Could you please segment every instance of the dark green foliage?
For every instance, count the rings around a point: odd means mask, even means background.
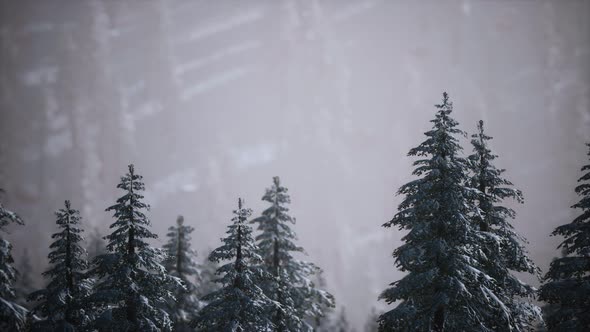
[[[417,157],[413,174],[419,178],[402,186],[397,193],[405,197],[398,208],[398,213],[384,227],[396,226],[408,232],[402,239],[405,243],[393,252],[397,268],[407,273],[402,279],[392,283],[390,288],[383,292],[380,297],[390,304],[399,301],[397,307],[379,316],[380,331],[493,331],[501,328],[495,322],[510,314],[510,310],[497,295],[501,293],[500,284],[485,271],[486,260],[481,256],[482,246],[479,226],[473,222],[472,217],[478,210],[471,201],[478,191],[466,185],[468,181],[468,162],[459,155],[462,149],[457,136],[465,136],[464,132],[457,128],[458,124],[451,116],[452,104],[444,92],[442,104],[436,106],[437,110],[432,129],[424,134],[428,138],[417,147],[412,149],[407,155]]]
[[[90,300],[103,312],[93,322],[93,327],[110,328],[116,331],[167,331],[171,329],[171,321],[167,312],[161,308],[174,298],[170,286],[174,284],[182,285],[179,279],[168,275],[162,263],[166,256],[162,250],[151,247],[145,240],[158,238],[148,228],[151,223],[143,212],[150,207],[142,202],[145,187],[141,176],[135,173],[133,165],[129,165],[129,172],[123,177],[117,187],[124,191],[124,195],[117,200],[116,204],[106,209],[113,212],[116,221],[109,227],[114,231],[104,238],[108,241],[107,248],[108,252],[96,257],[89,274],[98,280]]]
[[[504,169],[499,169],[494,166],[494,160],[498,157],[489,149],[488,142],[492,138],[484,133],[483,121],[479,121],[477,127],[477,133],[473,135],[471,142],[474,152],[468,157],[468,161],[471,174],[468,185],[475,190],[471,202],[477,208],[471,217],[477,228],[478,243],[481,248],[476,258],[481,264],[481,270],[495,281],[494,293],[499,302],[497,306],[491,306],[489,315],[484,316],[487,320],[485,325],[494,329],[513,330],[517,331],[533,329],[535,321],[540,319],[540,309],[530,302],[534,298],[536,290],[515,277],[511,271],[540,274],[539,270],[528,256],[522,243],[527,241],[515,232],[513,227],[509,221],[515,217],[515,211],[501,204],[506,200],[510,199],[519,203],[523,202],[522,191],[512,188],[513,184],[503,177]]]
[[[28,296],[29,300],[38,302],[32,312],[46,318],[53,325],[67,323],[78,327],[87,321],[87,315],[84,310],[84,302],[91,290],[91,282],[84,278],[84,272],[88,267],[85,250],[81,245],[83,239],[81,235],[82,231],[79,227],[81,218],[78,211],[71,208],[70,202],[66,200],[64,208],[58,210],[55,214],[59,232],[52,235],[53,242],[50,246],[51,251],[48,256],[51,267],[42,275],[50,280],[45,289],[35,291]]]
[[[191,234],[195,229],[190,226],[184,225],[184,218],[180,215],[177,219],[177,225],[170,227],[167,234],[168,242],[163,246],[168,255],[164,265],[169,274],[179,278],[182,282],[185,288],[179,287],[172,289],[176,299],[168,303],[167,310],[173,321],[175,331],[183,331],[188,330],[188,324],[194,317],[195,313],[199,311],[201,307],[201,303],[198,298],[196,293],[197,289],[195,282],[200,282],[200,275],[199,266],[196,260],[197,253],[191,247]]]
[[[251,214],[251,210],[243,207],[241,198],[238,202],[238,209],[233,212],[232,224],[228,226],[227,235],[223,240],[223,244],[211,252],[209,260],[217,262],[228,261],[217,270],[216,274],[221,277],[214,281],[221,285],[220,289],[207,295],[203,299],[207,304],[190,324],[199,331],[265,331],[274,328],[268,315],[276,306],[264,294],[258,285],[269,277],[262,269],[258,268],[261,262],[261,258],[257,253],[257,248],[252,237],[252,229],[245,223]]]
[[[267,189],[262,199],[271,204],[260,217],[253,219],[250,223],[257,223],[260,234],[256,237],[259,253],[263,260],[263,269],[273,277],[261,285],[267,296],[280,304],[280,308],[271,314],[273,322],[277,327],[277,331],[289,331],[312,330],[304,319],[316,319],[325,315],[325,307],[334,307],[334,300],[332,295],[325,291],[318,289],[310,278],[320,270],[314,264],[296,259],[293,255],[297,253],[304,253],[304,249],[295,244],[296,236],[290,225],[295,224],[295,219],[289,215],[287,206],[290,202],[287,188],[280,185],[279,177],[274,177],[272,187]]]
[[[17,272],[13,266],[14,260],[12,256],[12,244],[3,238],[2,239],[1,233],[6,232],[6,227],[11,224],[24,225],[24,223],[18,215],[4,207],[0,201],[0,331],[20,331],[24,329],[26,324],[26,320],[27,310],[19,305],[13,302],[15,298],[15,291],[13,285],[17,277]],[[4,192],[0,188],[0,193]]]
[[[559,246],[564,252],[565,256],[554,260],[551,264],[549,270],[545,276],[545,283],[540,290],[540,299],[549,303],[551,310],[546,312],[545,321],[549,331],[590,331],[590,164],[582,166],[582,172],[586,172],[578,179],[579,185],[574,189],[581,199],[571,207],[580,210],[580,214],[570,223],[557,227],[551,235],[566,238]]]

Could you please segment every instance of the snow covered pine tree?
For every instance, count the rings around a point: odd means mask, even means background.
[[[281,309],[277,309],[271,316],[277,331],[282,332],[291,331],[312,330],[312,327],[304,319],[310,320],[324,316],[324,307],[334,307],[334,297],[327,292],[316,288],[310,278],[320,270],[314,264],[296,259],[292,253],[304,253],[304,248],[295,245],[296,235],[289,224],[295,224],[295,219],[288,214],[288,209],[285,205],[291,202],[286,188],[280,185],[280,177],[273,177],[273,184],[261,198],[272,205],[264,211],[260,217],[254,219],[250,222],[258,225],[258,229],[261,233],[256,237],[259,253],[263,260],[263,270],[273,277],[262,284],[262,288],[267,296],[281,305]]]
[[[379,296],[390,304],[399,300],[397,307],[379,316],[380,331],[492,331],[495,327],[485,325],[497,315],[497,308],[502,308],[503,314],[508,311],[496,294],[498,283],[486,273],[482,262],[478,261],[481,248],[479,227],[472,222],[470,215],[477,209],[468,201],[474,191],[466,186],[468,169],[466,160],[459,156],[461,148],[455,135],[466,135],[457,128],[458,124],[451,116],[453,106],[444,92],[442,104],[436,105],[437,110],[432,129],[424,134],[428,138],[417,147],[410,150],[408,155],[420,157],[414,163],[413,175],[420,177],[402,186],[397,193],[406,195],[398,208],[398,213],[384,227],[398,226],[400,230],[410,231],[403,237],[404,244],[395,250],[393,254],[397,266],[408,274],[393,284]]]
[[[540,299],[549,303],[553,308],[545,318],[546,324],[549,331],[590,331],[590,164],[582,166],[582,172],[587,171],[577,182],[583,182],[574,189],[581,198],[572,208],[581,209],[581,214],[570,223],[557,227],[552,234],[562,236],[566,239],[558,246],[565,250],[566,257],[557,258],[551,263],[550,268],[545,277],[546,283],[540,287]]]
[[[70,201],[66,200],[65,207],[55,212],[57,218],[56,223],[61,231],[52,235],[55,240],[50,246],[51,251],[48,256],[51,267],[42,275],[50,280],[45,289],[37,290],[29,295],[28,300],[39,302],[32,311],[46,318],[45,326],[51,326],[53,330],[66,330],[68,326],[72,330],[77,326],[83,325],[87,320],[87,315],[84,310],[84,300],[90,294],[92,285],[90,281],[84,278],[84,273],[88,266],[85,249],[81,246],[83,230],[79,228],[81,218],[78,211],[71,208]]]
[[[200,275],[199,266],[196,260],[197,253],[191,247],[191,238],[190,234],[194,231],[193,227],[184,225],[184,216],[178,216],[177,221],[177,226],[171,226],[167,235],[169,239],[167,243],[163,246],[168,255],[164,265],[169,274],[179,278],[184,284],[185,288],[172,289],[177,301],[172,301],[168,303],[167,310],[173,321],[174,331],[180,332],[193,330],[188,327],[188,323],[193,319],[193,315],[201,309],[201,303],[197,296],[195,282],[200,281]]]
[[[166,256],[162,250],[150,246],[144,239],[156,239],[157,235],[149,231],[150,221],[142,211],[150,208],[142,202],[143,196],[139,193],[146,189],[141,176],[135,173],[134,166],[129,164],[127,174],[123,177],[117,187],[126,193],[117,200],[116,204],[106,209],[106,211],[114,211],[115,222],[109,227],[114,231],[104,238],[108,241],[107,248],[108,252],[96,257],[88,274],[98,279],[90,300],[104,312],[92,322],[91,328],[111,329],[115,331],[170,331],[172,323],[168,314],[162,309],[168,301],[174,299],[170,285],[176,284],[181,287],[180,279],[168,275],[162,263]]]
[[[14,261],[11,253],[12,249],[12,244],[0,236],[0,331],[21,331],[25,328],[27,316],[27,310],[19,305],[13,302],[15,295],[13,284],[15,282],[17,273],[15,269],[12,265]],[[11,224],[25,225],[20,217],[13,212],[6,209],[0,201],[0,232],[6,232],[6,227]],[[0,189],[0,193],[3,193],[2,189]]]
[[[515,217],[515,211],[499,204],[506,199],[512,199],[519,203],[523,202],[521,190],[511,188],[513,184],[501,176],[506,170],[496,168],[492,162],[497,158],[488,147],[488,141],[493,138],[484,133],[483,120],[477,123],[477,133],[473,135],[471,142],[474,152],[468,158],[468,162],[471,172],[471,176],[468,183],[470,187],[475,189],[472,203],[478,208],[472,215],[472,220],[479,227],[478,240],[481,250],[476,258],[481,264],[481,270],[496,281],[496,285],[493,289],[496,305],[489,307],[489,313],[483,317],[490,319],[483,324],[492,330],[520,331],[533,329],[535,321],[541,321],[540,308],[532,303],[536,293],[536,289],[524,283],[514,276],[511,271],[530,273],[539,276],[540,271],[529,257],[521,242],[527,242],[524,238],[516,233],[508,220]]]
[[[277,305],[267,298],[257,284],[268,278],[263,270],[259,268],[261,260],[251,234],[253,230],[245,223],[251,214],[251,209],[243,208],[241,199],[238,199],[238,209],[233,211],[235,215],[232,219],[232,224],[228,226],[227,237],[222,239],[223,245],[212,251],[209,257],[210,261],[230,261],[218,269],[216,275],[223,275],[214,281],[222,285],[222,288],[207,295],[202,299],[208,303],[196,316],[190,325],[200,331],[209,331],[213,332],[224,331],[240,332],[245,331],[271,331],[274,327],[268,313],[273,312]]]

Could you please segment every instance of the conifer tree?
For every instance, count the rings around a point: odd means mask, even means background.
[[[483,121],[479,120],[477,127],[477,133],[473,135],[471,142],[474,152],[468,158],[471,175],[469,182],[470,187],[476,189],[472,198],[477,210],[472,216],[472,220],[479,226],[479,244],[483,247],[477,259],[482,263],[482,270],[497,282],[495,296],[504,304],[505,309],[500,306],[490,309],[496,311],[496,315],[487,315],[490,321],[486,322],[486,326],[507,330],[532,330],[536,319],[540,319],[540,308],[531,302],[535,295],[536,289],[522,282],[510,272],[514,271],[539,275],[539,270],[528,256],[525,248],[521,243],[526,241],[523,237],[517,234],[509,221],[515,217],[515,211],[500,204],[505,200],[511,199],[519,203],[523,202],[522,191],[512,188],[513,184],[502,176],[505,170],[496,168],[493,163],[497,156],[493,154],[488,145],[488,141],[493,138],[484,133]]]
[[[511,314],[497,297],[497,282],[485,272],[478,256],[480,250],[478,230],[469,217],[476,210],[468,198],[475,192],[466,186],[468,172],[466,162],[459,154],[461,150],[457,136],[465,136],[464,132],[457,128],[458,124],[451,116],[452,104],[444,92],[442,104],[436,105],[437,110],[432,129],[424,134],[428,137],[419,146],[410,150],[408,155],[417,157],[413,174],[419,178],[400,187],[398,194],[404,195],[397,214],[384,227],[396,226],[408,232],[402,239],[405,243],[394,251],[396,265],[407,274],[400,280],[394,282],[379,296],[390,304],[399,300],[397,307],[381,315],[379,321],[381,331],[493,331],[495,327],[486,325],[492,315],[496,314],[496,308],[502,308],[502,314]]]
[[[194,230],[193,227],[184,225],[184,216],[178,216],[176,226],[171,226],[167,235],[169,239],[164,248],[168,255],[164,265],[169,274],[178,278],[182,281],[185,288],[178,288],[171,290],[175,293],[176,301],[168,302],[168,311],[173,321],[175,331],[182,331],[187,330],[188,324],[192,319],[192,315],[200,310],[201,304],[197,296],[195,282],[200,282],[200,268],[196,260],[197,252],[191,248],[191,234]]]
[[[12,249],[12,244],[1,236],[2,232],[7,233],[6,227],[11,224],[24,225],[22,219],[15,213],[5,208],[0,201],[0,330],[5,331],[21,331],[25,328],[26,322],[27,310],[14,302],[15,296],[15,291],[13,285],[16,279],[17,271],[13,266],[14,260],[11,253]],[[0,188],[0,193],[4,192]]]
[[[556,236],[561,236],[566,239],[558,246],[565,251],[565,257],[555,259],[550,265],[549,270],[545,276],[545,281],[540,290],[540,299],[549,303],[553,307],[544,318],[549,331],[590,331],[590,164],[586,164],[581,170],[585,173],[578,179],[579,185],[574,189],[580,199],[572,208],[581,210],[580,214],[570,223],[557,227],[551,235]]]
[[[87,316],[84,310],[84,300],[89,294],[92,286],[89,280],[84,278],[84,273],[88,266],[86,250],[81,246],[83,239],[81,235],[83,230],[79,228],[81,218],[78,210],[72,209],[70,201],[66,200],[65,207],[55,212],[57,224],[60,230],[51,237],[56,240],[50,245],[51,251],[48,256],[51,267],[43,273],[44,277],[48,278],[49,282],[45,289],[39,290],[31,293],[27,299],[40,302],[34,307],[33,312],[47,318],[52,326],[79,326],[85,323]]]
[[[200,331],[267,331],[274,327],[268,315],[269,309],[276,306],[265,295],[257,284],[269,277],[258,267],[262,259],[257,253],[257,248],[252,237],[252,228],[245,223],[251,214],[251,209],[243,208],[241,199],[238,199],[238,209],[233,211],[232,225],[228,225],[227,236],[222,239],[223,244],[211,252],[209,260],[217,262],[224,261],[229,261],[218,269],[216,274],[221,276],[214,281],[221,285],[220,289],[207,295],[203,299],[207,304],[197,315],[196,319],[191,322],[191,326]]]
[[[314,283],[309,279],[320,270],[314,264],[296,259],[292,254],[299,253],[304,253],[304,249],[294,243],[296,235],[289,224],[295,224],[295,219],[289,215],[286,205],[290,203],[287,187],[281,186],[279,177],[274,177],[272,187],[267,189],[262,199],[271,204],[258,218],[253,219],[250,223],[257,223],[260,234],[256,237],[259,253],[263,260],[263,269],[273,277],[261,285],[268,297],[282,305],[272,315],[273,322],[277,327],[277,331],[288,331],[311,330],[311,326],[305,322],[305,318],[314,319],[324,316],[324,305],[333,306],[333,296],[327,292],[316,288]]]
[[[94,304],[106,310],[92,323],[94,328],[112,329],[116,331],[167,331],[171,329],[171,321],[166,311],[162,309],[166,303],[174,298],[169,286],[173,284],[181,285],[180,280],[167,274],[162,263],[166,256],[162,250],[150,246],[145,240],[158,238],[148,228],[151,224],[144,211],[149,209],[148,205],[142,202],[144,196],[140,193],[146,189],[141,175],[136,174],[133,165],[129,165],[127,174],[123,176],[117,187],[124,191],[124,195],[117,200],[116,204],[106,209],[106,211],[113,211],[116,220],[110,227],[114,231],[105,237],[108,252],[95,258],[90,274],[98,280],[91,298]]]

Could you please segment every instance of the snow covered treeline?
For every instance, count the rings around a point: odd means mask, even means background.
[[[379,331],[528,331],[544,327],[541,310],[536,304],[537,289],[518,279],[515,273],[527,273],[540,276],[540,269],[536,267],[525,249],[526,239],[515,232],[511,223],[517,214],[504,203],[509,200],[523,204],[523,193],[502,175],[506,170],[495,168],[494,161],[497,157],[487,143],[493,138],[485,134],[483,121],[479,121],[471,142],[473,153],[464,158],[460,139],[467,136],[452,117],[453,107],[448,95],[444,92],[442,103],[437,105],[432,129],[425,133],[426,139],[408,152],[408,156],[415,157],[413,175],[417,178],[399,187],[398,193],[403,199],[395,216],[384,227],[396,227],[405,233],[402,239],[404,243],[393,252],[396,267],[407,274],[393,283],[379,296],[389,304],[396,303],[396,307],[378,316]],[[559,227],[553,234],[567,237],[563,244],[567,256],[555,261],[546,277],[547,283],[541,288],[540,299],[553,304],[546,316],[547,328],[551,331],[589,331],[590,302],[588,302],[590,249],[588,186],[589,175],[585,174],[579,181],[586,181],[575,190],[583,199],[573,207],[585,211],[570,224]],[[583,171],[589,170],[590,166],[584,166]]]
[[[151,223],[146,213],[151,208],[143,201],[145,184],[133,165],[128,165],[128,171],[117,186],[124,193],[106,211],[112,212],[115,220],[110,226],[111,233],[98,239],[94,231],[89,250],[96,254],[91,258],[82,244],[84,240],[81,215],[66,199],[65,206],[55,213],[58,232],[53,234],[48,256],[50,266],[42,275],[49,281],[43,289],[32,291],[27,297],[31,305],[26,308],[17,304],[14,286],[18,273],[13,266],[10,242],[0,238],[0,326],[3,331],[249,331],[312,331],[311,322],[319,322],[334,305],[334,297],[316,286],[312,280],[321,270],[313,264],[296,259],[289,252],[303,253],[304,249],[294,244],[295,234],[284,222],[295,222],[284,213],[288,210],[282,205],[289,202],[285,187],[278,187],[278,177],[274,177],[275,185],[263,198],[272,196],[275,204],[260,217],[250,221],[252,210],[245,208],[241,199],[221,246],[213,250],[205,262],[198,262],[196,251],[192,249],[191,236],[195,228],[184,223],[184,218],[179,216],[175,225],[170,227],[164,248],[154,248],[148,241],[159,237],[150,231]],[[0,225],[2,230],[10,224],[25,225],[21,218],[0,204]],[[273,238],[271,245],[282,256],[269,260],[266,240],[269,236]],[[249,222],[258,223],[261,234],[255,237]],[[265,229],[275,230],[271,236]]]
[[[267,206],[257,217],[240,197],[221,243],[201,262],[192,246],[195,229],[180,216],[169,229],[162,249],[151,245],[159,236],[151,231],[150,207],[144,200],[145,183],[132,164],[117,186],[123,193],[106,211],[112,213],[111,233],[100,237],[94,227],[86,249],[81,213],[67,200],[55,214],[56,231],[48,250],[49,267],[42,275],[48,283],[40,289],[31,290],[30,264],[23,258],[21,276],[15,268],[11,243],[0,236],[0,330],[5,331],[263,331],[293,332],[298,331],[353,331],[343,306],[335,313],[335,299],[327,290],[320,267],[302,259],[306,254],[304,248],[297,244],[296,220],[290,213],[291,197],[279,177],[274,177],[261,198]],[[365,331],[529,331],[537,329],[552,331],[589,331],[590,324],[590,165],[583,166],[575,191],[581,199],[571,207],[580,212],[570,223],[557,227],[552,235],[563,237],[561,258],[555,259],[543,278],[526,249],[527,240],[516,232],[512,224],[517,215],[511,206],[524,203],[524,196],[495,164],[498,157],[492,149],[483,121],[479,121],[470,141],[471,152],[465,157],[461,140],[468,137],[453,117],[453,104],[444,92],[442,103],[437,105],[431,129],[425,133],[426,139],[408,152],[408,156],[415,158],[413,174],[416,178],[401,186],[398,192],[403,198],[394,217],[382,226],[404,232],[403,244],[393,251],[396,267],[406,274],[382,292],[379,298],[395,308],[383,312],[374,307],[365,323]],[[12,227],[24,226],[23,220],[0,203],[0,231],[6,232]],[[537,276],[543,283],[540,290],[518,279],[518,272]],[[547,302],[541,310],[537,300]]]

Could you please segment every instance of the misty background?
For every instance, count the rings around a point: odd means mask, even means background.
[[[423,140],[443,91],[449,92],[461,129],[473,134],[477,120],[484,119],[499,166],[507,169],[506,175],[525,194],[525,204],[517,207],[516,229],[530,241],[528,248],[534,260],[545,272],[551,259],[557,256],[559,239],[548,237],[555,226],[571,221],[576,212],[568,207],[577,201],[573,190],[588,151],[584,144],[590,137],[590,1],[501,1],[421,1],[335,0],[225,1],[155,0],[18,1],[0,0],[0,187],[4,188],[3,204],[21,215],[28,225],[11,229],[16,267],[26,247],[40,285],[51,235],[55,230],[54,212],[68,198],[82,214],[87,234],[96,228],[105,235],[113,218],[105,211],[122,193],[115,187],[131,162],[145,179],[153,230],[161,236],[154,244],[163,245],[165,232],[180,213],[196,230],[192,239],[202,258],[219,243],[240,196],[258,216],[266,206],[260,199],[276,174],[289,189],[299,242],[308,251],[308,258],[324,269],[329,290],[336,296],[337,310],[345,306],[350,320],[360,328],[372,308],[387,309],[377,295],[402,274],[395,269],[391,253],[400,244],[401,232],[380,227],[396,213],[399,186],[411,179],[412,161],[405,154]],[[472,153],[467,139],[463,140],[465,153]],[[525,275],[524,279],[538,286],[536,278]]]

